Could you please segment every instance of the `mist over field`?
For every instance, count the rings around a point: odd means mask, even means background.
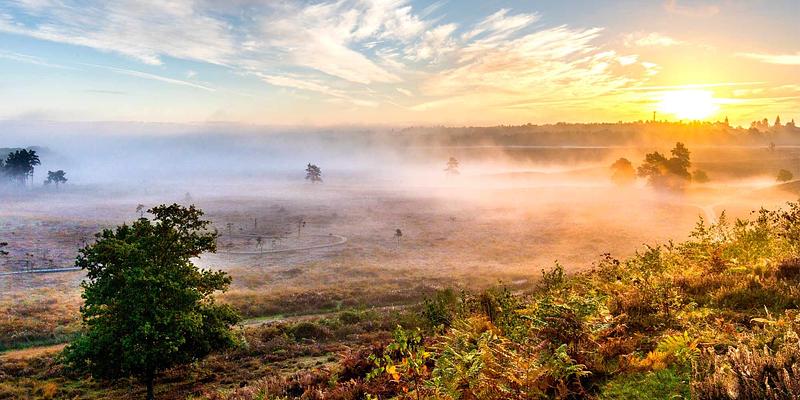
[[[629,400],[800,400],[800,126],[800,44],[797,33],[798,1],[664,0],[525,1],[429,0],[125,0],[0,0],[0,400]]]

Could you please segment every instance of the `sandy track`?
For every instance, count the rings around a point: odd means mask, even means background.
[[[275,249],[259,251],[217,251],[217,254],[238,255],[256,255],[288,252],[308,250],[331,247],[345,244],[348,240],[348,238],[340,235],[331,234],[329,235],[315,235],[322,237],[332,237],[336,239],[336,242],[313,245],[284,249]],[[272,237],[266,237],[265,235],[264,239],[269,239]],[[256,238],[256,235],[251,236]]]

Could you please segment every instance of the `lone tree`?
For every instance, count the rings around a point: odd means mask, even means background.
[[[24,150],[17,150],[8,154],[3,167],[3,172],[11,179],[16,180],[19,184],[24,185],[33,174],[35,166],[40,165],[40,160],[35,150]]]
[[[60,184],[63,184],[67,182],[66,173],[62,170],[58,170],[56,171],[48,171],[48,176],[44,183],[46,185],[55,184],[56,188],[58,188]]]
[[[230,306],[215,304],[213,292],[226,290],[232,279],[223,271],[199,270],[190,260],[206,252],[215,252],[217,234],[206,229],[210,222],[201,219],[203,213],[192,205],[188,208],[174,204],[158,206],[147,211],[154,215],[153,220],[141,218],[129,225],[124,224],[114,229],[106,229],[96,235],[96,242],[80,250],[75,264],[87,272],[87,279],[82,283],[84,304],[82,308],[83,332],[64,350],[64,362],[72,369],[88,371],[96,378],[105,379],[136,377],[146,385],[148,400],[154,399],[154,382],[159,372],[174,366],[197,361],[212,352],[233,346],[237,340],[231,328],[240,319]]]
[[[138,204],[136,208],[136,212],[140,215],[140,218],[144,218],[145,206],[142,204]]]
[[[394,235],[395,239],[396,237],[398,247],[399,247],[400,241],[403,235],[402,230],[398,228],[395,232]]]
[[[444,170],[447,174],[448,175],[452,176],[459,175],[460,173],[458,167],[459,169],[459,162],[456,158],[452,157],[450,157],[448,161]]]
[[[2,249],[9,245],[8,244],[7,242],[0,242],[0,256],[5,256],[9,254],[7,251],[6,251]]]
[[[306,170],[306,175],[305,179],[310,181],[313,183],[323,182],[321,177],[322,173],[320,168],[314,164],[308,163]]]
[[[636,179],[636,172],[632,164],[628,159],[624,158],[620,158],[611,165],[612,175],[611,179],[614,183],[621,186],[628,185],[632,184]]]
[[[696,170],[692,173],[692,179],[694,182],[701,183],[706,183],[710,181],[708,174],[703,170],[698,170],[700,169]]]
[[[679,141],[671,151],[672,158],[667,158],[659,152],[655,152],[647,154],[644,163],[638,168],[637,172],[638,176],[648,178],[648,182],[652,187],[671,189],[682,189],[691,179],[691,174],[688,169],[691,165],[690,158],[690,151]]]
[[[793,178],[793,174],[789,171],[784,169],[780,169],[778,173],[776,179],[777,181],[782,182],[787,182],[792,180]]]

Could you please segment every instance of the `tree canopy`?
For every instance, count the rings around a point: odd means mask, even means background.
[[[61,184],[66,183],[67,181],[66,175],[65,171],[61,170],[55,171],[48,171],[48,175],[45,181],[45,185],[54,184],[57,188]]]
[[[209,221],[201,219],[203,213],[193,206],[185,207],[174,204],[158,206],[147,211],[154,215],[153,220],[141,218],[129,225],[125,224],[99,233],[95,242],[80,250],[75,264],[87,272],[87,279],[82,283],[84,304],[81,310],[84,331],[65,349],[64,358],[68,367],[89,372],[96,378],[109,379],[134,376],[147,385],[148,399],[154,399],[153,383],[159,372],[176,365],[192,362],[207,355],[212,351],[226,348],[236,344],[236,335],[229,329],[240,320],[230,306],[215,304],[213,293],[227,289],[232,279],[222,271],[199,270],[190,259],[216,250],[217,233],[208,230]]]
[[[648,153],[643,164],[637,170],[637,174],[641,177],[647,178],[650,185],[658,188],[677,189],[681,188],[691,181],[692,176],[688,169],[691,167],[690,152],[682,143],[678,142],[671,151],[671,157],[667,158],[662,154],[658,152]]]
[[[2,167],[4,175],[24,185],[28,178],[32,176],[34,171],[35,166],[40,165],[40,160],[35,150],[22,149],[9,153]]]
[[[792,180],[793,178],[793,174],[789,171],[784,169],[780,169],[778,173],[776,179],[777,181],[782,182],[787,182]]]
[[[317,165],[308,163],[306,170],[306,175],[305,180],[309,180],[313,183],[322,182],[321,174],[322,176],[321,170]]]
[[[631,184],[635,181],[636,177],[636,171],[631,163],[628,159],[624,158],[620,158],[611,165],[612,175],[612,181],[618,185],[627,185]]]
[[[459,175],[459,162],[456,158],[452,157],[450,157],[446,165],[446,167],[444,171],[449,175]]]

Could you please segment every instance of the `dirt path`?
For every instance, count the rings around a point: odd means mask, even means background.
[[[330,234],[323,237],[332,237],[336,239],[336,242],[328,243],[285,249],[277,249],[258,251],[217,251],[218,254],[235,255],[258,255],[276,253],[299,251],[323,248],[331,247],[345,244],[348,240],[348,238],[340,235]],[[263,237],[267,239],[270,237]]]
[[[42,269],[35,269],[20,271],[0,272],[0,277],[5,276],[17,275],[26,274],[38,274],[53,273],[68,272],[77,271],[82,268],[76,267],[66,267],[64,268]]]

